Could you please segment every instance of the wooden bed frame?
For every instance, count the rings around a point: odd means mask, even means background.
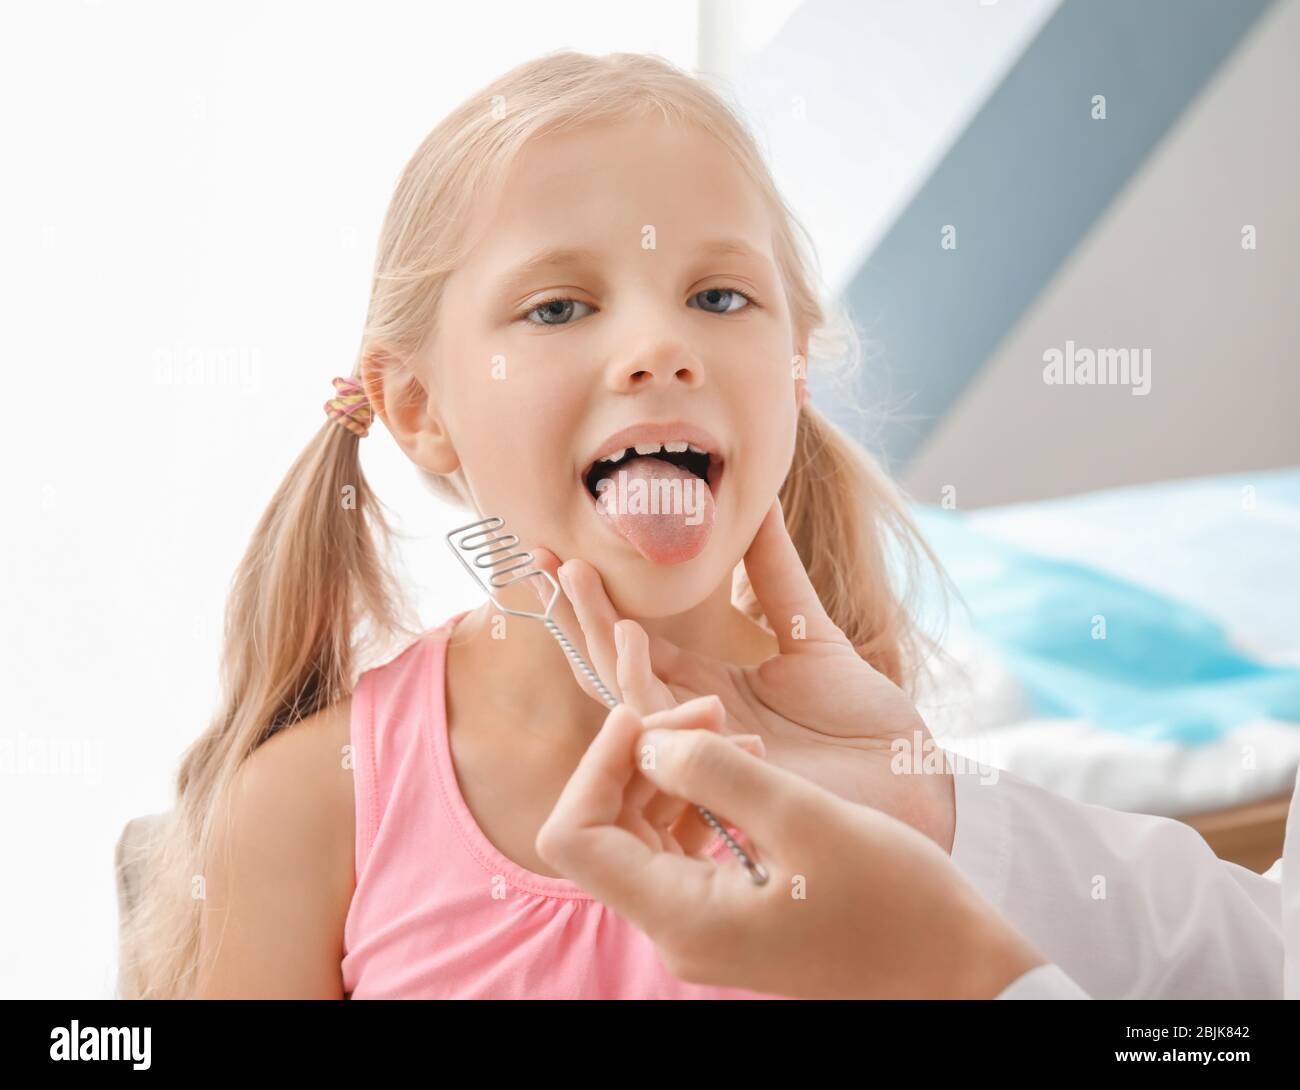
[[[1261,874],[1282,856],[1286,822],[1290,803],[1290,796],[1283,796],[1233,808],[1181,818],[1200,833],[1219,857]]]

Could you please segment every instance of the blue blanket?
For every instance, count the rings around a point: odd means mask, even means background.
[[[973,528],[969,515],[914,503],[911,512],[960,591],[973,631],[1000,653],[1039,717],[1085,718],[1100,726],[1155,740],[1170,740],[1189,745],[1215,740],[1231,728],[1256,718],[1300,722],[1300,668],[1262,663],[1232,645],[1221,622],[1200,607],[1088,565],[1015,546]],[[1294,499],[1300,511],[1300,475],[1279,477],[1273,495]],[[1221,557],[1225,567],[1234,563],[1230,553]]]

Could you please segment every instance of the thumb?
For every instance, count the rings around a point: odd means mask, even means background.
[[[827,614],[789,534],[780,501],[776,498],[765,516],[744,558],[745,571],[756,598],[776,637],[782,654],[798,653],[818,642],[848,643],[848,639]],[[804,631],[798,638],[794,635],[796,617],[801,618]]]
[[[662,712],[645,718],[646,727],[637,743],[638,751],[653,753],[653,760],[641,764],[640,770],[661,792],[685,799],[716,814],[727,814],[727,823],[743,830],[755,841],[761,853],[776,860],[787,860],[814,830],[821,812],[830,796],[807,781],[742,750],[726,738],[706,729],[664,729],[650,725]]]

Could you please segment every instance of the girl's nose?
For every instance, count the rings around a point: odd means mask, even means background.
[[[657,385],[669,386],[679,384],[689,388],[695,388],[702,384],[705,376],[702,363],[684,342],[677,338],[661,336],[646,343],[630,354],[624,354],[611,363],[607,373],[610,386],[617,392],[627,392],[641,387]]]

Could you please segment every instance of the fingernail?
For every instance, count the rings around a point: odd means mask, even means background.
[[[566,571],[567,560],[564,564],[560,565],[557,571],[558,581],[567,594],[571,594],[569,583],[568,574]]]
[[[615,625],[614,630],[614,637],[617,651],[620,656],[624,654],[625,650],[625,635],[620,623]]]

